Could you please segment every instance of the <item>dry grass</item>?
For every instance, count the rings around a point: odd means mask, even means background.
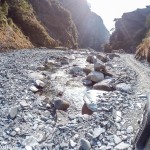
[[[150,61],[150,30],[147,36],[137,48],[136,54],[135,58],[139,60],[146,59],[149,63]]]
[[[1,50],[14,49],[30,48],[33,48],[33,46],[31,42],[23,35],[19,28],[15,27],[17,26],[12,27],[8,25],[4,27],[1,27],[0,30],[0,50],[3,51]]]

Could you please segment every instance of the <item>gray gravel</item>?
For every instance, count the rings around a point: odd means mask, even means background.
[[[81,111],[84,103],[83,97],[87,91],[92,89],[90,79],[85,85],[86,74],[84,73],[82,68],[89,64],[86,60],[87,56],[96,55],[98,54],[93,51],[91,52],[87,50],[75,51],[63,51],[43,49],[34,49],[32,50],[23,50],[4,53],[0,53],[0,109],[0,143],[5,146],[16,148],[23,150],[36,150],[40,149],[47,150],[76,150],[81,149],[90,150],[107,150],[132,149],[133,140],[138,127],[137,121],[141,118],[143,108],[146,100],[145,93],[140,92],[137,97],[137,74],[132,68],[128,67],[123,59],[117,56],[104,64],[108,70],[114,72],[115,76],[113,77],[114,85],[123,84],[123,86],[119,85],[117,90],[108,92],[106,91],[101,95],[97,95],[96,99],[97,103],[97,111],[90,115],[82,115]],[[63,112],[63,109],[57,110],[54,106],[54,100],[58,98],[65,102],[68,109]],[[47,62],[46,68],[43,66]],[[89,84],[90,82],[90,86],[84,86]],[[76,65],[77,67],[73,69]]]

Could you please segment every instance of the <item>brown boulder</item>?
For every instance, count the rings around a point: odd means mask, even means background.
[[[97,90],[110,91],[114,91],[115,89],[112,85],[112,81],[114,80],[110,79],[106,79],[102,81],[98,83],[97,83],[92,87]]]
[[[96,56],[89,55],[86,60],[88,62],[92,64],[93,64],[97,62]]]
[[[89,109],[85,103],[84,104],[82,108],[82,115],[86,114],[91,115],[93,114],[93,111]]]
[[[64,110],[64,111],[68,109],[70,105],[68,102],[58,99],[59,100],[55,100],[54,103],[54,107],[59,110]]]
[[[107,62],[107,56],[106,55],[98,54],[97,56],[97,60],[98,59],[103,62],[105,62],[103,63]]]

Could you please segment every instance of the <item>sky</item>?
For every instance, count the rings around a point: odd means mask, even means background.
[[[150,5],[150,1],[148,0],[86,0],[90,3],[91,7],[91,10],[101,16],[103,20],[106,27],[109,31],[113,28],[114,28],[114,21],[113,23],[114,18],[120,18],[124,12],[130,12],[136,10],[138,8],[145,8],[145,6]]]

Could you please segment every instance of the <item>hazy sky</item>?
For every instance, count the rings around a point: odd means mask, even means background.
[[[114,21],[113,23],[114,18],[120,18],[124,12],[129,12],[137,9],[138,8],[145,8],[146,5],[150,5],[150,1],[148,0],[88,0],[88,1],[91,5],[91,10],[95,12],[102,17],[103,20],[108,30],[112,29],[114,26]]]

